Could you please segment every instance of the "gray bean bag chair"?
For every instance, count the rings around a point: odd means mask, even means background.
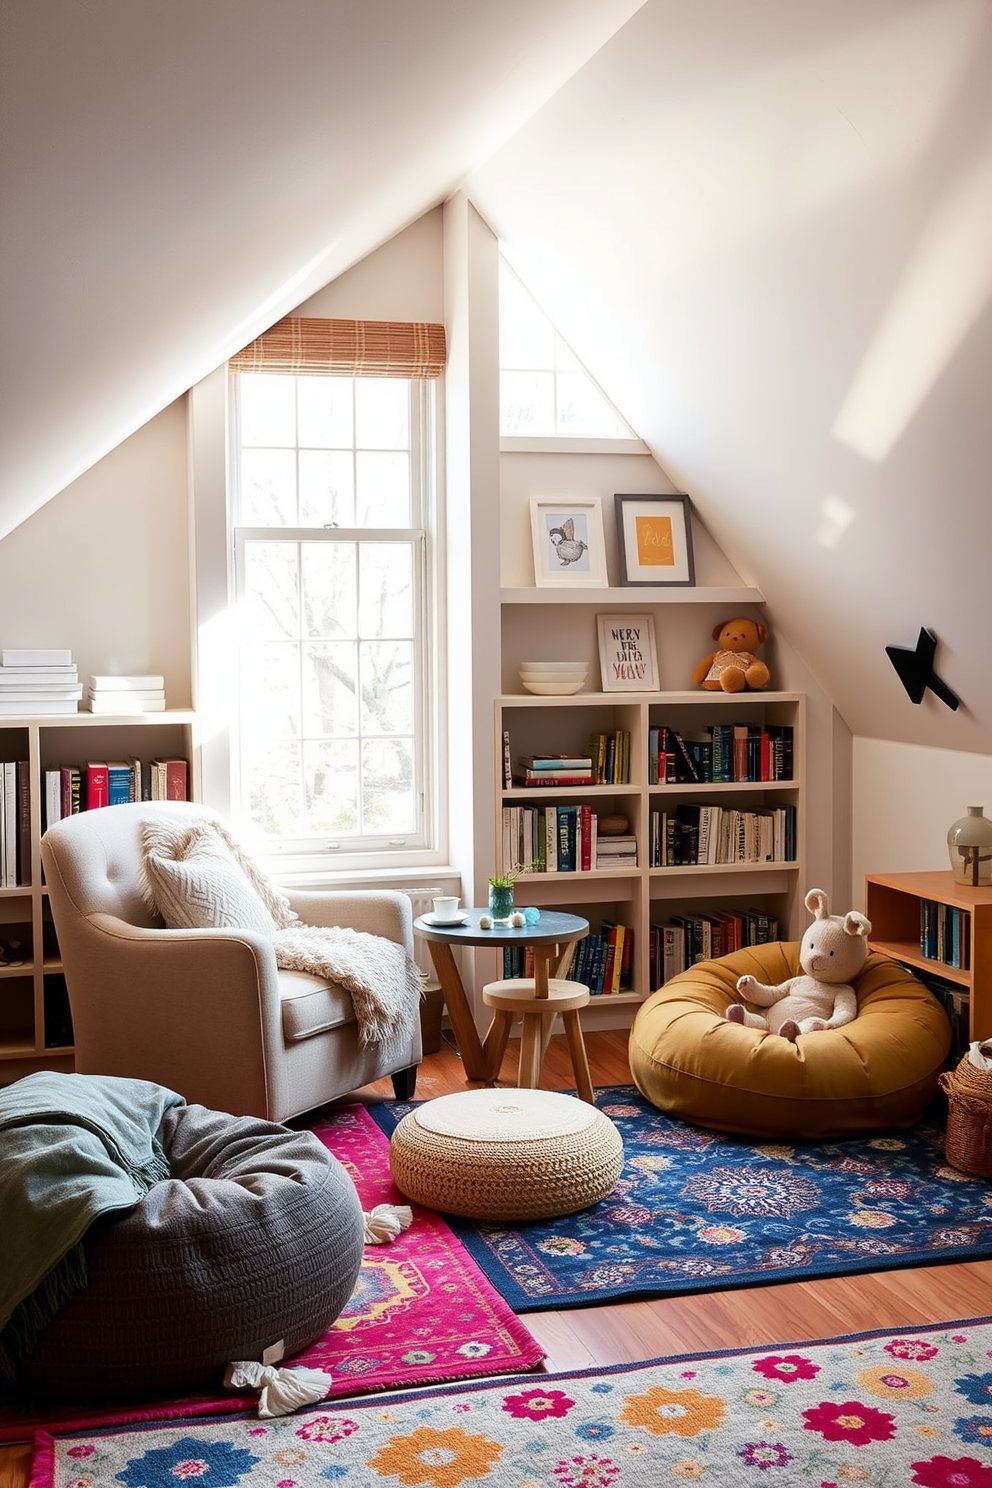
[[[341,1312],[355,1288],[363,1254],[365,1222],[352,1178],[314,1135],[251,1117],[236,1118],[195,1104],[166,1111],[159,1131],[172,1176],[155,1184],[133,1209],[98,1220],[85,1235],[88,1285],[61,1308],[18,1368],[18,1389],[44,1399],[78,1402],[191,1391],[221,1384],[228,1362],[261,1359],[263,1351],[282,1340],[287,1360],[322,1334]]]

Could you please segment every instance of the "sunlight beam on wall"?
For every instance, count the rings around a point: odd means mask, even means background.
[[[885,459],[988,302],[992,285],[992,149],[988,151],[954,182],[925,230],[885,310],[840,409],[832,431],[838,440],[876,463]]]
[[[825,548],[834,548],[854,520],[855,514],[854,509],[841,499],[833,495],[828,495],[822,504],[820,520],[815,532],[815,541]]]

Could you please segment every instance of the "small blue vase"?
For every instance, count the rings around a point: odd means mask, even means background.
[[[488,902],[489,912],[494,920],[503,921],[509,920],[514,911],[514,888],[512,884],[506,885],[497,885],[489,882]]]

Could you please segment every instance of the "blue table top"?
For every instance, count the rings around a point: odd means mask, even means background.
[[[516,944],[530,946],[544,944],[565,944],[583,938],[589,931],[589,921],[579,916],[551,909],[541,909],[539,922],[517,928],[507,925],[494,925],[488,929],[479,928],[479,917],[490,912],[485,908],[474,908],[466,911],[467,918],[462,924],[440,925],[431,923],[421,916],[414,921],[414,932],[426,940],[478,946]]]

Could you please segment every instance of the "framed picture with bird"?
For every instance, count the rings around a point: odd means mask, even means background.
[[[606,587],[608,583],[602,505],[598,498],[557,501],[541,498],[531,498],[531,518],[536,586],[589,587]]]

